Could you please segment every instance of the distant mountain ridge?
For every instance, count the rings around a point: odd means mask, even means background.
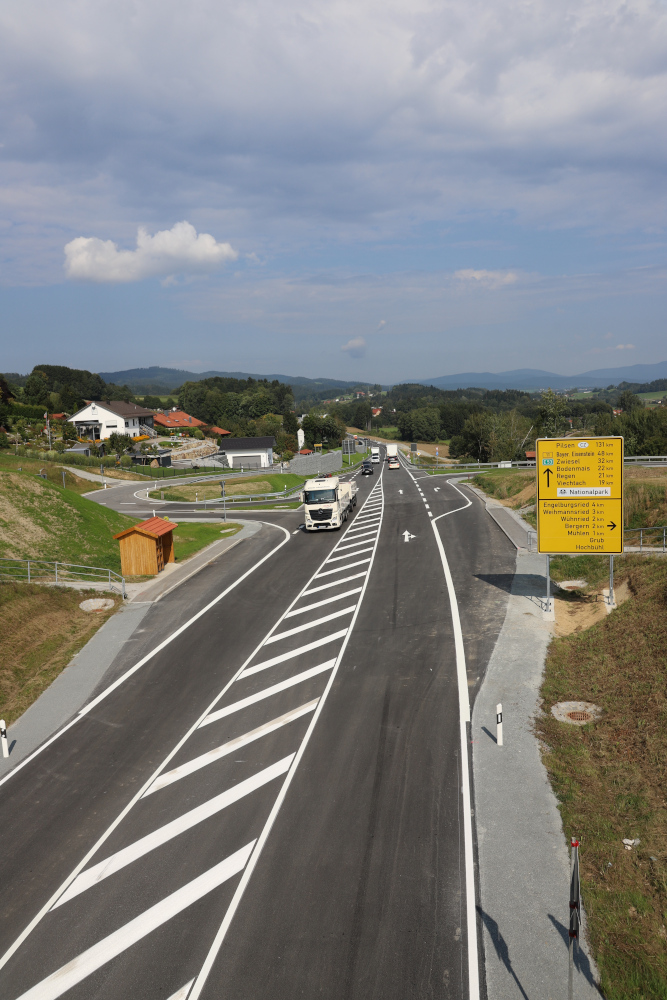
[[[403,381],[445,389],[454,389],[474,387],[488,389],[518,389],[528,391],[544,389],[601,388],[622,382],[643,383],[667,377],[667,360],[653,364],[639,364],[614,368],[597,369],[569,376],[528,368],[495,373],[485,372],[469,372],[424,379],[404,379]],[[310,378],[280,374],[261,374],[242,372],[209,371],[198,373],[157,366],[112,372],[98,372],[104,382],[128,386],[136,393],[165,393],[173,391],[186,381],[196,381],[217,376],[244,379],[249,378],[275,380],[313,391],[343,391],[368,383],[361,381],[348,381],[325,378]]]
[[[566,376],[536,369],[520,369],[496,373],[482,372],[472,372],[415,380],[419,384],[433,386],[442,389],[454,389],[474,387],[489,389],[516,389],[530,391],[549,388],[562,390],[576,388],[602,388],[608,385],[623,382],[643,383],[667,377],[667,361],[654,364],[639,364],[617,368],[597,369],[574,375]]]
[[[249,378],[275,380],[295,386],[309,387],[314,390],[339,389],[348,389],[360,384],[359,381],[346,381],[324,378],[311,379],[306,377],[277,374],[259,374],[243,372],[210,371],[195,373],[184,370],[155,366],[145,368],[138,368],[114,372],[98,373],[105,382],[121,385],[125,385],[139,393],[157,392],[159,388],[168,392],[180,387],[185,381],[196,381],[217,376],[244,379]]]

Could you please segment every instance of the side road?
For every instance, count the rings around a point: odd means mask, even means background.
[[[115,674],[114,663],[125,658],[143,627],[146,616],[158,601],[200,572],[213,565],[223,555],[236,548],[243,539],[251,539],[262,532],[262,524],[255,522],[242,522],[245,527],[234,537],[216,542],[174,569],[173,573],[146,584],[136,585],[137,591],[98,631],[29,709],[13,724],[8,732],[10,755],[8,759],[0,758],[0,779],[15,767],[69,720],[86,704],[98,686]],[[151,618],[151,631],[163,636],[179,627],[180,620],[171,603],[154,623]],[[189,597],[185,596],[178,601],[181,615],[187,617],[196,609]],[[275,546],[279,535],[267,525],[261,537],[268,535]],[[243,549],[237,569],[244,567]],[[264,544],[270,548],[268,536]],[[254,549],[246,554],[252,558]]]
[[[545,558],[518,548],[515,572],[505,620],[474,706],[472,722],[472,752],[479,869],[480,907],[488,999],[493,1000],[566,1000],[568,989],[569,891],[569,858],[560,815],[540,754],[532,723],[539,706],[539,690],[552,626],[543,613],[545,589]],[[601,996],[595,984],[598,976],[584,941],[575,966],[574,996],[580,1000],[592,1000]],[[496,746],[496,704],[503,705],[504,746]]]

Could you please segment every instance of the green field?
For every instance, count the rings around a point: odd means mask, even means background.
[[[278,493],[298,489],[305,480],[303,476],[288,473],[284,474],[271,474],[234,478],[228,480],[225,487],[227,496],[231,499],[236,495],[258,494],[273,492]],[[187,483],[161,486],[149,493],[150,499],[185,502],[217,500],[221,498],[220,475],[214,482]]]

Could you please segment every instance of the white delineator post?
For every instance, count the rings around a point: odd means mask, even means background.
[[[2,755],[5,759],[9,757],[9,752],[5,720],[0,720],[0,740],[2,744]]]
[[[502,747],[503,743],[503,727],[502,704],[498,703],[496,707],[497,738],[497,745]]]

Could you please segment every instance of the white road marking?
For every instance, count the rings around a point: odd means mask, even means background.
[[[0,780],[0,786],[7,781],[91,711],[95,707],[156,655],[218,603],[288,542],[290,535],[286,529],[269,523],[269,527],[276,527],[285,533],[285,539],[242,574],[220,594],[178,628],[111,684],[89,703],[69,722],[47,740],[37,749],[22,760]],[[7,952],[0,962],[0,969],[9,956]],[[33,925],[32,921],[24,933],[28,933]],[[21,935],[13,947],[18,945],[23,938]]]
[[[328,604],[334,602],[361,592],[362,588],[361,586],[350,590],[321,600],[290,612],[285,615],[285,619],[290,618],[308,611],[313,610]]]
[[[370,558],[366,558],[349,564],[345,566],[338,567],[337,569],[329,570],[316,574],[315,579],[341,572],[345,572],[347,570],[370,562]],[[308,592],[312,594],[312,591]],[[342,581],[337,581],[338,583]]]
[[[126,924],[75,958],[22,995],[17,1000],[55,1000],[124,951],[201,898],[243,870],[248,862],[257,841],[253,841],[247,845]]]
[[[283,632],[274,634],[266,641],[265,645],[279,641],[304,631],[318,626],[351,613],[355,610],[357,604],[338,610],[330,614],[306,623],[300,625]]]
[[[81,873],[54,905],[55,909],[152,851],[221,811],[242,798],[287,772],[296,754],[291,754],[286,757],[186,813],[149,834],[143,837]]]
[[[332,668],[336,664],[334,658],[282,681],[210,714],[198,724],[200,728],[235,713],[309,679]]]
[[[363,591],[349,629],[337,657],[335,666],[293,763],[288,773],[269,817],[258,840],[257,845],[240,880],[229,907],[196,980],[188,1000],[199,1000],[211,970],[219,953],[258,860],[287,794],[292,780],[295,775],[336,677],[354,627],[370,577],[375,552],[369,561],[371,565],[365,579]],[[471,996],[471,1000],[478,1000],[478,996]]]
[[[313,594],[351,581],[365,576],[366,571],[362,571],[347,577],[311,588],[302,593],[301,597]]]
[[[409,540],[414,538],[417,537],[413,534],[411,534],[407,529],[402,533],[404,538],[404,542],[409,542]]]
[[[428,515],[429,517],[433,517],[432,511],[431,513],[429,510]]]
[[[310,702],[279,717],[270,721],[255,729],[185,763],[168,772],[162,773],[144,793],[144,798],[196,771],[222,758],[305,715],[315,710],[319,699],[315,699]]]
[[[191,980],[170,997],[168,1000],[186,1000],[189,992],[195,980]]]
[[[380,515],[373,514],[368,516],[369,517],[359,515],[355,520],[352,527],[347,530],[351,532],[355,531],[364,530],[379,525],[381,519]]]
[[[372,551],[373,547],[372,544],[367,546],[369,547],[359,549],[354,552],[339,556],[332,556],[327,559],[327,564],[336,561],[340,561],[346,559],[353,558],[358,555],[364,554],[364,553]]]
[[[430,507],[428,503],[425,503],[425,507],[426,509],[430,509]]]
[[[463,506],[440,515],[431,522],[442,564],[448,592],[454,636],[459,701],[462,784],[461,788],[464,835],[464,844],[468,965],[468,980],[469,1000],[480,1000],[479,974],[479,958],[476,915],[475,882],[473,855],[472,822],[467,724],[470,720],[470,707],[464,645],[457,599],[452,577],[443,544],[437,526],[437,521],[441,518],[471,506],[472,502],[454,484],[450,483],[466,501]]]
[[[374,537],[364,537],[358,540],[353,540],[346,544],[341,544],[336,547],[335,551],[338,552],[355,548],[365,545],[369,545],[373,543]],[[377,532],[372,532],[373,536]]]
[[[249,676],[269,668],[290,659],[342,637],[346,634],[347,629],[343,629],[291,651],[272,658],[250,667],[245,668],[239,676],[239,679]]]
[[[441,488],[439,487],[435,487],[434,490],[434,492],[439,492]]]
[[[362,537],[366,535],[373,535],[377,533],[377,528],[363,526],[359,529],[351,528],[350,527],[343,537],[343,541],[349,536],[353,534],[357,537]]]

